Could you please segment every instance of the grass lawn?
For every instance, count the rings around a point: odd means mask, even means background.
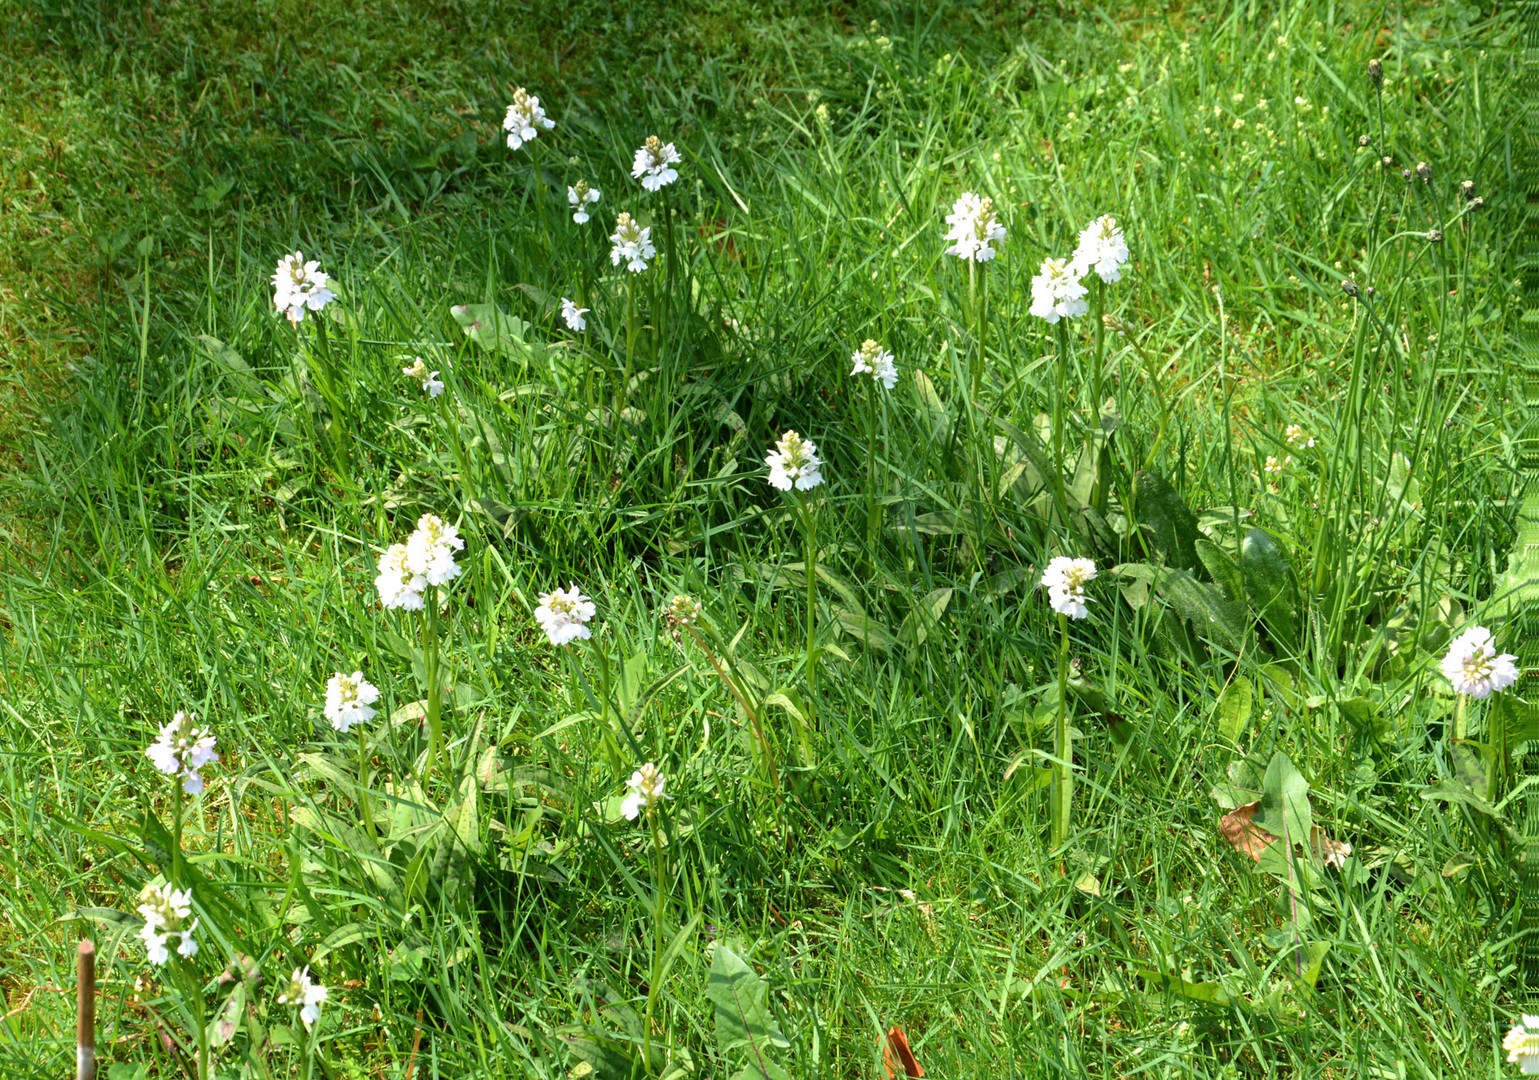
[[[97,942],[102,1077],[877,1078],[895,1026],[928,1077],[1492,1077],[1514,1072],[1500,1043],[1519,1015],[1517,745],[1528,729],[1515,693],[1458,693],[1443,659],[1481,625],[1512,653],[1522,388],[1512,364],[1521,215],[1517,16],[1468,4],[895,5],[404,2],[0,3],[0,528],[0,869],[0,1075],[58,1078],[71,1067],[75,942]],[[217,740],[189,792],[147,750],[181,709]],[[274,309],[274,265],[301,250],[336,296],[291,322]],[[1127,245],[1043,283],[1108,213]],[[651,191],[631,174],[648,135],[676,148],[675,181]],[[510,149],[503,114],[525,86],[554,124]],[[986,262],[948,252],[948,213],[968,237],[998,221]],[[357,672],[379,692],[350,713],[327,680]],[[578,224],[567,191],[581,179],[602,194]],[[1066,558],[1086,560],[1082,585],[1045,589]],[[305,1018],[303,972],[328,994]]]

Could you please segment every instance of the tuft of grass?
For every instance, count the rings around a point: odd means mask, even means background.
[[[223,759],[182,833],[190,867],[206,880],[209,972],[244,951],[276,982],[306,961],[332,990],[317,1042],[328,1075],[383,1075],[628,1076],[656,1045],[682,1070],[711,1076],[742,1064],[717,1050],[710,956],[726,946],[762,976],[792,1075],[876,1074],[882,1032],[899,1024],[930,1075],[1486,1075],[1513,1002],[1515,872],[1497,748],[1474,784],[1435,659],[1470,620],[1495,625],[1520,497],[1504,337],[1511,327],[1518,188],[1511,166],[1515,24],[1471,9],[1224,5],[1033,16],[989,7],[575,5],[509,25],[493,5],[410,7],[37,5],[17,12],[0,85],[0,336],[11,387],[0,642],[6,1075],[59,1075],[71,1058],[64,988],[75,934],[100,942],[104,1055],[157,1076],[179,1069],[156,1032],[180,998],[144,964],[131,913],[171,800],[141,751],[178,707],[215,726]],[[428,666],[414,624],[374,600],[375,556],[427,511],[457,522],[467,544],[441,627],[449,764],[415,788]],[[1134,256],[1104,300],[1130,333],[1105,336],[1104,402],[1091,400],[1095,333],[1083,319],[1063,339],[1028,313],[1031,275],[1102,212],[1122,221]],[[1283,753],[1307,783],[1314,821],[1354,850],[1341,869],[1240,855],[1219,828]],[[1071,627],[1075,800],[1069,843],[1049,845],[1046,773],[1058,703],[1058,626],[1035,584],[1052,554],[1096,556],[1093,616]],[[685,152],[673,199],[677,291],[637,278],[638,356],[626,355],[628,280],[609,263],[606,227],[625,209],[665,236],[664,205],[629,179],[631,151],[655,132]],[[964,189],[992,195],[1010,232],[987,273],[988,333],[977,396],[967,270],[943,255],[941,214]],[[827,465],[816,508],[818,677],[809,683],[806,565],[796,508],[763,483],[763,454],[786,428],[815,439]],[[325,678],[358,668],[385,692],[364,748],[381,842],[359,827],[358,749],[320,719]],[[338,279],[341,301],[296,328],[273,316],[265,276],[296,245]],[[299,1075],[304,1054],[260,1040],[283,1011],[253,990],[253,1010],[219,1059],[227,1074]],[[600,605],[592,642],[556,651],[535,630],[537,594],[571,581]],[[617,811],[626,775],[649,758],[669,775],[664,858]],[[509,154],[497,129],[513,84],[536,91],[559,125],[531,153]],[[902,378],[875,406],[847,359],[868,336],[894,351]],[[1071,514],[1038,465],[1056,407],[1069,423]],[[674,639],[658,616],[676,592],[702,599],[700,630]],[[593,223],[571,224],[561,189],[582,176],[604,191]],[[418,355],[448,383],[435,400],[399,372]],[[1470,712],[1484,746],[1500,742],[1501,704]],[[558,321],[561,296],[593,309],[581,336]],[[1468,175],[1489,208],[1463,213],[1456,184]],[[1385,60],[1383,98],[1364,76],[1369,56]],[[1289,422],[1316,437],[1309,451],[1284,443]],[[652,987],[659,932],[673,958]]]

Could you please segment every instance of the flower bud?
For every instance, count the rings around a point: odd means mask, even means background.
[[[1365,134],[1359,137],[1358,142],[1359,147],[1367,148],[1371,143],[1371,138]]]
[[[1468,201],[1474,198],[1475,186],[1475,182],[1471,179],[1466,179],[1460,183],[1460,191],[1461,197]]]
[[[1419,161],[1415,168],[1416,175],[1420,177],[1424,183],[1430,183],[1432,178],[1432,170],[1429,164],[1424,161]]]
[[[1381,166],[1385,168],[1391,167],[1393,163],[1393,158],[1389,155],[1384,155],[1381,160]]]
[[[1468,210],[1478,211],[1484,209],[1485,204],[1483,197],[1477,196],[1469,201],[1468,206]]]
[[[1367,62],[1368,76],[1372,84],[1377,88],[1382,86],[1383,78],[1382,62],[1377,58],[1372,58]]]
[[[1426,238],[1429,243],[1441,243],[1443,239],[1443,233],[1439,230],[1434,228],[1429,230],[1426,234]]]
[[[1414,174],[1410,168],[1403,168],[1401,171],[1402,178],[1409,183],[1412,179]]]
[[[1341,281],[1341,288],[1344,293],[1350,297],[1356,298],[1360,295],[1358,285],[1352,279],[1348,278]]]
[[[1106,328],[1114,333],[1126,335],[1132,327],[1120,316],[1109,313],[1103,314],[1103,323]]]

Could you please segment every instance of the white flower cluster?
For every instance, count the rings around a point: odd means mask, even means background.
[[[632,176],[640,180],[644,189],[654,192],[674,182],[679,175],[672,166],[682,160],[673,143],[664,144],[656,135],[648,137],[643,145],[637,149],[634,156]]]
[[[1539,1074],[1539,1016],[1523,1014],[1521,1019],[1521,1023],[1512,1027],[1504,1038],[1501,1048],[1507,1052],[1507,1062],[1512,1063],[1519,1063],[1521,1073],[1527,1075]]]
[[[697,621],[703,615],[703,606],[697,598],[686,594],[675,594],[668,605],[664,610],[663,615],[670,627],[687,626]]]
[[[591,309],[578,307],[575,302],[565,297],[561,297],[561,315],[569,329],[575,332],[581,332],[585,330],[586,322],[584,317]]]
[[[441,586],[449,583],[462,572],[455,560],[455,552],[465,547],[455,526],[448,525],[436,515],[425,514],[419,519],[417,528],[405,544],[396,543],[379,556],[375,583],[384,607],[406,610],[422,610],[425,606],[424,595],[428,586]]]
[[[318,1020],[320,1011],[320,1004],[327,1000],[328,992],[325,986],[314,983],[310,977],[309,968],[295,969],[289,985],[277,998],[280,1005],[300,1006],[300,1018],[308,1028]]]
[[[195,795],[204,792],[205,780],[199,770],[205,765],[218,760],[219,756],[214,749],[216,738],[209,728],[197,728],[193,714],[178,710],[171,721],[162,727],[156,740],[144,751],[158,771],[171,776],[178,776],[182,779],[184,792]]]
[[[508,132],[507,144],[510,149],[518,150],[527,142],[534,140],[541,128],[548,130],[556,125],[547,117],[537,97],[529,96],[525,89],[521,87],[515,90],[513,102],[508,108],[502,127]]]
[[[962,194],[955,202],[951,213],[944,218],[950,227],[944,238],[954,243],[946,252],[961,259],[982,262],[991,261],[995,254],[994,244],[1005,237],[1006,229],[998,221],[991,199],[968,192]]]
[[[568,187],[568,195],[569,203],[573,208],[573,222],[579,224],[584,224],[591,219],[587,207],[600,201],[601,193],[598,189],[590,186],[585,180],[579,179],[575,184]]]
[[[1130,256],[1122,230],[1113,216],[1102,215],[1081,231],[1076,252],[1067,260],[1046,258],[1031,283],[1032,297],[1030,313],[1051,323],[1057,323],[1060,319],[1081,317],[1088,309],[1083,279],[1093,270],[1106,284],[1121,280],[1121,268]]]
[[[1456,692],[1478,699],[1485,698],[1516,683],[1519,673],[1515,664],[1516,657],[1511,654],[1497,654],[1490,629],[1477,625],[1470,628],[1453,640],[1440,666],[1441,671],[1449,680]]]
[[[647,762],[634,772],[627,782],[628,792],[621,804],[621,812],[629,820],[635,821],[643,811],[649,811],[663,799],[668,797],[664,792],[666,778],[653,763]]]
[[[1077,619],[1087,617],[1089,599],[1086,594],[1086,585],[1097,576],[1095,564],[1091,559],[1058,556],[1050,561],[1041,578],[1041,584],[1047,589],[1050,603],[1055,612]]]
[[[360,671],[356,671],[351,675],[336,672],[327,683],[324,715],[336,730],[345,733],[356,724],[366,723],[374,717],[377,711],[370,706],[380,697],[379,690],[365,679]]]
[[[552,645],[561,646],[578,639],[587,639],[592,636],[587,624],[596,613],[596,607],[573,583],[568,590],[556,589],[539,597],[539,605],[535,610],[534,615]]]
[[[642,227],[626,212],[621,212],[617,217],[615,233],[609,237],[613,245],[611,253],[612,265],[618,266],[623,260],[631,272],[639,273],[647,269],[649,260],[657,254],[650,238],[650,227]]]
[[[891,389],[897,380],[897,373],[892,352],[883,349],[875,340],[867,339],[858,350],[852,354],[853,366],[852,375],[869,374],[874,381],[882,383],[885,388]]]
[[[422,381],[422,388],[430,398],[436,398],[444,389],[445,385],[438,377],[440,372],[436,370],[429,371],[425,362],[421,357],[414,357],[412,365],[401,368],[403,376]]]
[[[824,481],[820,471],[822,463],[817,454],[816,446],[812,441],[803,439],[795,430],[784,432],[765,460],[770,469],[769,481],[773,487],[783,491],[798,490],[810,490]]]
[[[273,302],[276,309],[296,325],[304,319],[306,311],[321,311],[336,295],[326,287],[331,278],[319,269],[319,263],[315,260],[306,261],[302,253],[296,251],[279,261],[271,280],[274,291]]]
[[[144,919],[144,924],[138,935],[145,945],[149,961],[158,966],[166,963],[170,955],[169,945],[173,937],[177,939],[176,952],[186,958],[194,957],[199,946],[192,936],[198,925],[198,918],[187,921],[191,913],[190,890],[178,890],[168,885],[157,885],[153,883],[145,886],[139,897],[141,903],[137,910]]]
[[[1313,436],[1307,434],[1300,424],[1288,424],[1285,429],[1284,434],[1285,440],[1288,446],[1301,449],[1313,448],[1316,444]]]
[[[1265,460],[1264,471],[1268,477],[1275,479],[1281,477],[1293,463],[1293,457],[1285,454],[1281,459],[1274,455],[1268,455]]]

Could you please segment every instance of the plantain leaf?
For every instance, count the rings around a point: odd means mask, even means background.
[[[1269,534],[1258,528],[1253,528],[1247,534],[1241,544],[1240,569],[1244,589],[1251,606],[1259,615],[1280,651],[1289,655],[1297,655],[1299,644],[1299,622],[1295,587],[1291,572],[1278,545]]]
[[[1262,782],[1262,799],[1253,820],[1255,825],[1287,841],[1289,845],[1306,844],[1312,835],[1313,822],[1306,780],[1296,769],[1287,755],[1279,751],[1273,755]]]
[[[739,1050],[747,1050],[751,1064],[745,1074],[751,1077],[767,1077],[775,1080],[779,1075],[767,1055],[771,1047],[787,1048],[790,1044],[772,1018],[767,1007],[768,986],[743,959],[723,944],[718,943],[714,951],[706,992],[715,1007],[716,1033],[719,1052],[725,1057]]]
[[[1243,676],[1236,676],[1224,690],[1219,699],[1217,707],[1220,734],[1231,743],[1237,743],[1252,713],[1252,689],[1249,679]]]
[[[1200,535],[1196,517],[1171,485],[1160,474],[1150,471],[1137,473],[1135,480],[1135,504],[1141,524],[1151,531],[1155,545],[1169,565],[1189,570],[1198,566],[1195,544]]]

